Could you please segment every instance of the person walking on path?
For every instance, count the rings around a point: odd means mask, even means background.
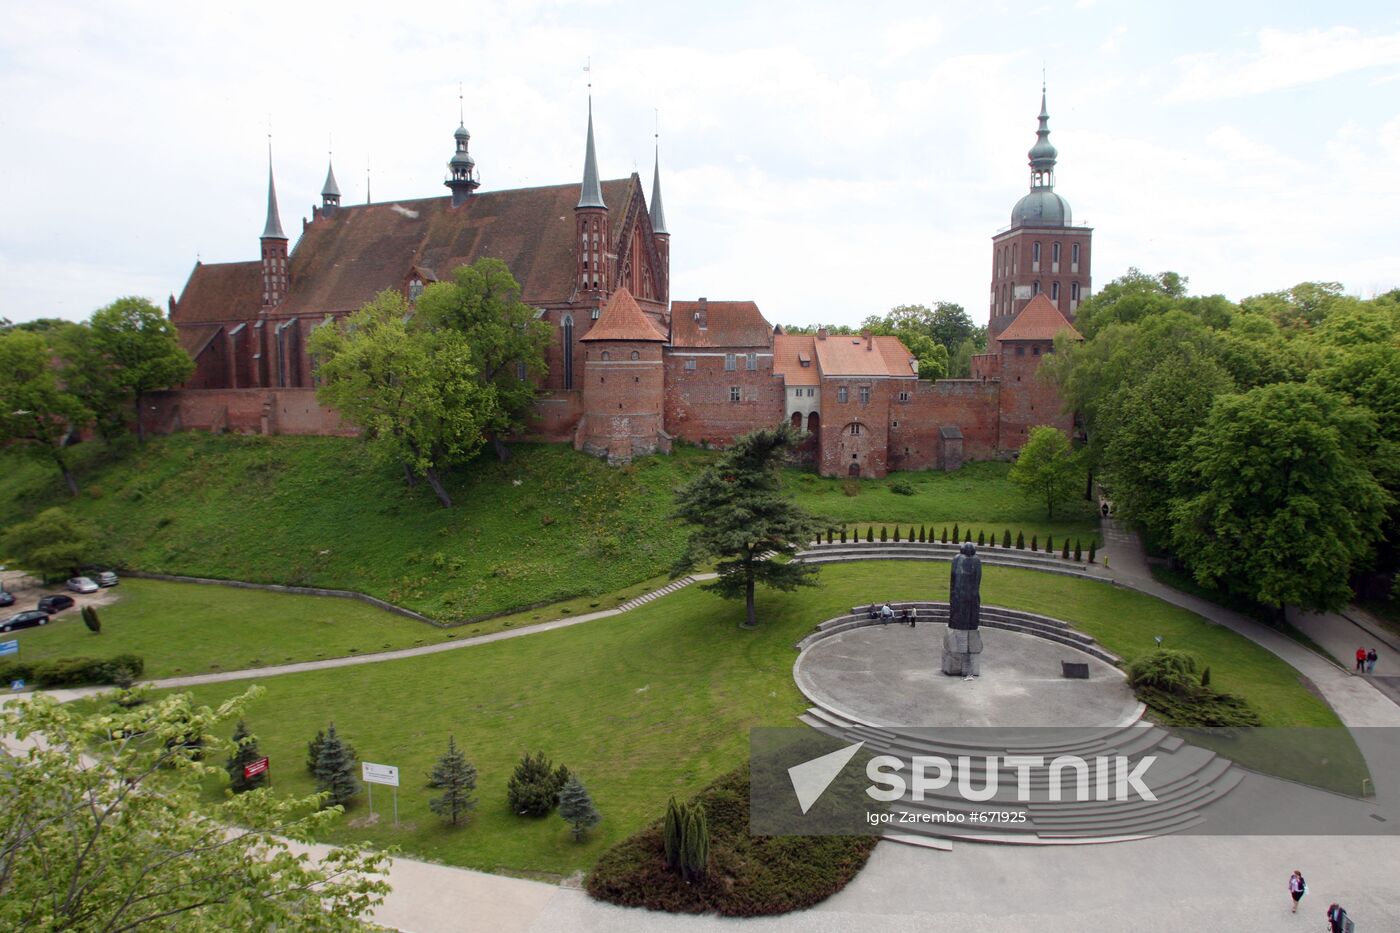
[[[1329,906],[1326,916],[1329,926],[1330,933],[1344,933],[1346,926],[1347,916],[1346,911],[1334,902]]]
[[[1366,672],[1371,674],[1374,670],[1378,655],[1376,649],[1372,648],[1368,650],[1367,655]]]
[[[1356,671],[1365,672],[1366,668],[1367,652],[1364,647],[1358,647],[1355,657],[1356,659]]]
[[[1298,904],[1302,897],[1306,892],[1306,884],[1301,871],[1295,869],[1289,879],[1288,888],[1292,901],[1292,912],[1297,913]]]

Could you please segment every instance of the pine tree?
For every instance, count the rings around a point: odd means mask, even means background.
[[[1015,545],[1017,549],[1024,549],[1025,543],[1023,532],[1018,531]]]
[[[321,743],[314,773],[318,792],[326,794],[325,806],[346,805],[360,790],[360,786],[354,775],[355,761],[353,749],[339,738],[331,722]]]
[[[446,818],[450,825],[455,826],[477,805],[473,795],[477,781],[477,771],[455,744],[455,737],[450,737],[448,749],[437,761],[430,774],[429,786],[443,791],[440,796],[430,799],[429,806],[432,811]]]
[[[1047,533],[1047,540],[1045,550],[1047,554],[1053,555],[1054,551],[1053,536]]]
[[[985,546],[986,541],[984,531],[979,530],[977,542],[978,546],[981,547]]]
[[[1031,541],[1030,549],[1033,551],[1038,551],[1038,535],[1033,534]]]
[[[1095,563],[1096,553],[1096,539],[1091,539],[1088,555],[1088,563]]]
[[[1002,547],[1006,549],[1010,549],[1012,545],[1012,541],[1009,529],[1005,529],[1002,542]]]
[[[949,540],[949,536],[947,526],[944,526],[941,533],[941,543],[947,544]]]
[[[526,753],[516,768],[508,784],[508,802],[512,810],[517,814],[537,817],[547,815],[557,804],[559,794],[569,777],[569,771],[561,765],[556,769],[541,751],[535,756]]]
[[[1082,552],[1079,539],[1076,538],[1074,550],[1074,559],[1077,563],[1082,560]]]
[[[267,778],[267,771],[257,774],[250,778],[243,775],[245,766],[263,757],[255,737],[251,735],[244,720],[240,719],[237,723],[232,739],[234,746],[233,753],[227,760],[225,767],[230,779],[230,786],[233,792],[240,793],[262,786]]]
[[[318,730],[316,736],[308,743],[306,764],[308,773],[314,776],[316,773],[317,762],[320,756],[322,747],[325,741],[325,734],[324,730]]]
[[[893,540],[896,542],[900,542],[901,536],[900,528],[897,524],[894,529],[894,533]]]
[[[672,795],[669,801],[663,823],[663,845],[666,864],[669,869],[674,870],[679,869],[681,856],[681,848],[684,831],[684,816],[683,809]]]
[[[572,828],[575,841],[581,840],[587,830],[602,820],[588,792],[577,777],[571,774],[560,793],[559,800],[559,814]]]
[[[920,527],[918,539],[919,543],[926,543],[926,526],[921,525]]]
[[[952,539],[953,543],[957,543],[959,540],[959,527],[956,523],[953,527],[952,535]]]
[[[867,527],[866,536],[866,541],[869,543],[873,543],[874,537],[873,525]]]
[[[882,525],[880,535],[880,541],[883,543],[888,540],[888,534],[887,527]]]
[[[684,829],[681,857],[682,872],[687,881],[695,882],[703,879],[706,874],[709,858],[709,832],[705,809],[702,804],[696,803],[689,808]]]
[[[82,608],[81,613],[82,620],[87,628],[95,634],[100,634],[101,628],[101,624],[95,607],[88,605]]]
[[[1068,537],[1066,537],[1064,541],[1061,556],[1064,559],[1069,559],[1070,555],[1070,546]]]

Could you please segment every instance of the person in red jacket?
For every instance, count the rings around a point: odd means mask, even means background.
[[[1366,648],[1362,647],[1357,649],[1355,657],[1356,659],[1356,670],[1363,672],[1365,671],[1367,653]]]

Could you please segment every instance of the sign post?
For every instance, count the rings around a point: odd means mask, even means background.
[[[260,774],[267,774],[270,781],[270,774],[268,774],[269,764],[269,758],[265,756],[245,765],[243,769],[243,774],[245,779],[249,779]]]
[[[397,766],[362,762],[362,779],[368,786],[371,815],[373,815],[372,788],[373,784],[390,785],[393,789],[394,826],[398,828],[397,788],[399,784],[399,772]]]

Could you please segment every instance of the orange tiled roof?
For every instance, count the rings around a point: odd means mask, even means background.
[[[815,336],[810,334],[776,334],[773,339],[774,361],[774,373],[783,377],[786,386],[814,386],[820,383],[820,374],[815,361]],[[807,356],[808,366],[801,365],[801,356]]]
[[[773,337],[773,327],[763,316],[753,301],[706,301],[706,326],[702,331],[694,318],[700,307],[699,301],[673,301],[672,307],[671,345],[678,347],[768,347]]]
[[[613,340],[618,341],[650,341],[665,342],[666,338],[652,321],[641,309],[627,288],[619,288],[612,296],[602,312],[598,320],[580,340],[585,341]]]
[[[1060,331],[1068,329],[1074,339],[1084,339],[1043,292],[1034,297],[998,337],[999,341],[1051,341]]]
[[[898,338],[893,336],[873,336],[873,348],[867,347],[866,338],[854,335],[831,335],[825,340],[815,340],[815,349],[822,376],[882,376],[916,378],[916,360]]]

